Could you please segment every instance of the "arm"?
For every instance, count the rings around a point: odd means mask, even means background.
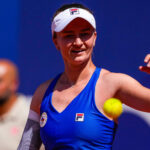
[[[146,112],[150,112],[150,89],[147,88],[143,86],[137,81],[131,77],[127,75],[123,74],[114,74],[115,78],[111,80],[114,80],[116,85],[117,85],[117,91],[115,95],[115,97],[121,99],[123,103],[124,103],[129,106],[138,110],[144,111]],[[140,70],[150,74],[150,54],[149,54],[145,57],[144,62],[148,64],[145,66],[140,66],[139,68]]]
[[[40,129],[39,120],[40,116],[35,112],[31,110],[30,110],[28,119],[25,127],[21,141],[17,150],[39,150],[40,147],[42,143],[40,137]]]
[[[40,85],[35,92],[35,94],[33,96],[30,109],[29,116],[23,133],[22,138],[19,145],[17,150],[39,150],[40,147],[42,143],[40,136],[40,123],[39,125],[40,117],[40,110],[41,102],[45,93],[46,90],[51,81],[50,80]]]
[[[115,74],[114,81],[117,85],[118,86],[117,90],[115,94],[115,97],[119,99],[124,103],[129,106],[135,109],[146,112],[150,112],[150,89],[147,88],[143,86],[137,81],[131,77],[127,75],[123,74]]]
[[[139,68],[140,70],[149,74],[150,74],[150,54],[146,55],[146,56],[144,60],[145,64],[146,63],[148,64],[145,66],[140,66]]]

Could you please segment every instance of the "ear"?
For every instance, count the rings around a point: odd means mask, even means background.
[[[97,32],[95,30],[94,35],[93,47],[94,47],[96,42],[97,36]]]
[[[10,89],[11,87],[11,91],[16,92],[18,89],[19,85],[19,81],[20,80],[16,79],[13,81],[12,82]]]
[[[57,41],[57,37],[53,35],[52,39],[55,46],[57,50],[60,50],[60,48]]]

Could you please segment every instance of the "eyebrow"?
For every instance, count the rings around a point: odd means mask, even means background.
[[[90,28],[86,28],[82,30],[80,31],[90,31]]]
[[[82,32],[86,31],[90,31],[90,28],[86,28],[80,31],[82,31]],[[73,33],[73,30],[69,30],[71,31],[63,31],[63,33]]]
[[[63,33],[73,33],[73,31],[63,31]]]

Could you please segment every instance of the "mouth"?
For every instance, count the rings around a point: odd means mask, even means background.
[[[70,52],[75,53],[79,53],[85,51],[83,50],[73,50]]]

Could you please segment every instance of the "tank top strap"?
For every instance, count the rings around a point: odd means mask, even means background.
[[[101,70],[102,69],[97,67],[95,70],[95,71],[92,76],[88,84],[88,86],[93,87],[95,87],[97,81],[99,77]]]
[[[48,87],[43,98],[43,101],[45,97],[48,96],[49,96],[49,95],[53,90],[56,84],[62,73],[59,73],[52,81]]]

